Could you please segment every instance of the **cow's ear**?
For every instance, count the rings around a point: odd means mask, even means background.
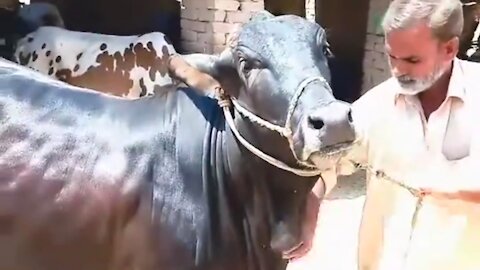
[[[226,48],[223,52],[217,55],[197,53],[184,55],[180,56],[185,63],[201,72],[208,74],[220,83],[221,87],[231,95],[236,96],[238,93],[239,89],[238,89],[241,84],[239,77],[234,64],[234,60],[232,52],[230,48]],[[182,71],[182,66],[181,61],[179,61],[180,65],[172,66],[169,67],[173,77],[180,78],[184,83],[192,79],[190,78],[181,78],[180,73],[174,70]]]
[[[234,60],[231,48],[227,47],[218,55],[197,53],[182,55],[183,60],[190,65],[195,68],[202,72],[206,73],[214,77],[214,78],[218,78],[223,70],[231,68],[234,69]]]
[[[250,19],[250,22],[261,21],[262,21],[274,18],[275,17],[273,14],[266,10],[262,10],[253,14]]]

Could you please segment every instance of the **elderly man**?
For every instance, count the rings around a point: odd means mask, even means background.
[[[463,26],[462,3],[458,0],[392,0],[384,18],[385,46],[393,76],[368,92],[354,103],[353,116],[361,138],[359,147],[347,159],[368,168],[368,186],[359,237],[358,258],[358,268],[364,270],[403,270],[480,269],[480,176],[476,176],[480,163],[480,126],[477,121],[480,116],[480,64],[464,61],[456,58]],[[352,173],[344,159],[336,170],[338,174]],[[327,178],[327,191],[335,181]],[[312,215],[306,223],[311,224],[317,219]],[[316,194],[321,198],[323,194]]]

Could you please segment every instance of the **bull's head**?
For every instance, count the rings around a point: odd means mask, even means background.
[[[320,26],[295,15],[289,15],[276,17],[266,11],[262,11],[253,16],[251,20],[238,30],[229,47],[219,55],[199,54],[184,55],[184,59],[194,67],[213,76],[231,96],[236,98],[251,112],[270,122],[280,124],[285,123],[287,112],[294,96],[302,82],[316,76],[325,80],[314,80],[307,84],[297,104],[291,123],[291,128],[294,134],[294,152],[301,163],[314,163],[318,165],[326,157],[348,145],[354,140],[354,130],[352,124],[349,104],[335,99],[329,85],[330,79],[330,72],[327,58],[331,56],[326,38],[325,30]]]
[[[290,147],[286,147],[284,138],[267,137],[268,129],[254,124],[236,119],[240,130],[263,150],[293,166],[302,165],[324,169],[333,165],[355,139],[349,104],[335,99],[329,84],[330,74],[328,63],[329,51],[325,31],[322,27],[301,17],[290,15],[276,17],[264,10],[258,13],[236,33],[229,47],[219,55],[197,54],[185,55],[184,59],[191,65],[217,79],[228,94],[237,100],[240,105],[252,114],[278,126],[285,126],[291,130]],[[312,187],[312,181],[300,181],[292,174],[285,179],[272,179],[268,185],[274,210],[271,244],[274,249],[281,251],[287,250],[298,244],[299,234],[306,195]]]

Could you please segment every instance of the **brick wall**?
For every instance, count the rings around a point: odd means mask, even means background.
[[[264,9],[264,0],[181,0],[183,7],[181,11],[182,45],[185,52],[191,52],[216,53],[224,49],[229,34],[240,24],[247,21],[250,17],[252,13]],[[370,0],[370,6],[367,33],[363,63],[364,73],[361,93],[363,93],[387,79],[390,75],[387,59],[384,53],[384,40],[380,25],[382,17],[391,0]],[[310,10],[314,4],[314,0],[306,0],[307,13],[306,17],[312,21],[315,15]]]
[[[370,6],[366,40],[365,45],[365,52],[363,64],[364,75],[362,89],[362,94],[381,82],[390,77],[390,73],[386,56],[384,52],[384,39],[381,27],[381,20],[384,13],[388,7],[390,0],[370,0]]]
[[[240,24],[248,21],[252,13],[264,9],[264,4],[263,0],[181,0],[184,7],[181,11],[182,47],[185,52],[195,53],[218,53],[224,48],[228,39],[228,35]]]

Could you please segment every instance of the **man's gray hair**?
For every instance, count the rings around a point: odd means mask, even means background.
[[[443,42],[447,41],[455,37],[460,37],[462,33],[464,21],[463,16],[462,4],[460,0],[392,0],[382,22],[382,26],[385,33],[395,30],[408,28],[418,23],[425,22],[432,30],[434,37]]]

